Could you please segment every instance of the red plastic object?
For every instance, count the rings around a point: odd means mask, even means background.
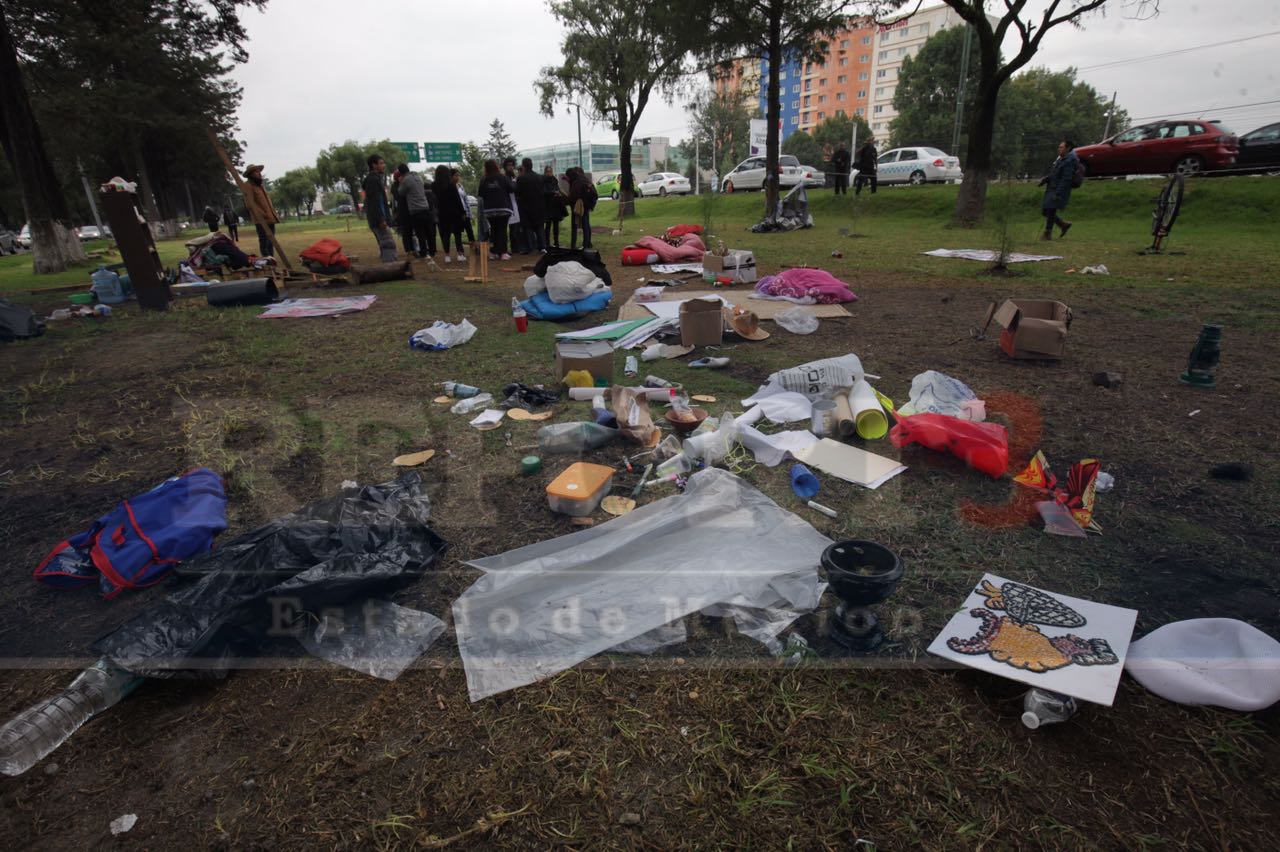
[[[629,266],[640,266],[649,264],[649,259],[655,256],[655,252],[650,249],[642,248],[628,247],[621,250],[621,264]]]
[[[890,431],[889,436],[894,446],[899,448],[914,443],[941,452],[947,452],[961,459],[974,468],[996,479],[1004,474],[1008,466],[1008,433],[1003,425],[987,422],[974,422],[936,413],[923,413],[914,415],[897,415],[898,422]]]

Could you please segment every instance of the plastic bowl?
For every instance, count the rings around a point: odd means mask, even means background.
[[[700,407],[691,407],[690,410],[693,414],[694,418],[690,420],[679,420],[674,417],[675,411],[668,408],[664,414],[665,418],[677,434],[687,434],[695,430],[708,417],[708,412],[704,409]]]
[[[858,540],[846,540],[833,543],[822,553],[821,562],[833,591],[842,600],[857,606],[865,606],[883,601],[894,591],[903,574],[903,565],[896,553],[874,542]]]

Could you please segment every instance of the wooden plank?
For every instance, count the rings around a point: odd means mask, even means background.
[[[279,260],[288,271],[293,272],[293,267],[282,246],[276,237],[272,229],[263,220],[261,213],[251,201],[249,192],[240,174],[221,145],[212,129],[206,128],[207,133],[212,144],[227,171],[231,174],[237,186],[241,191],[245,206],[256,226],[260,227],[269,237],[279,256]]]

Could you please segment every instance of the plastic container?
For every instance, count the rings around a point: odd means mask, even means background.
[[[487,392],[463,399],[451,406],[450,411],[456,414],[464,414],[485,408],[493,402],[493,396]]]
[[[447,381],[441,384],[445,394],[457,398],[467,398],[476,396],[481,392],[479,388],[454,381]]]
[[[593,450],[612,442],[618,438],[619,431],[594,422],[580,421],[550,424],[538,430],[537,435],[540,454],[545,455],[567,453],[581,453]]]
[[[126,297],[119,274],[101,265],[91,276],[91,290],[100,303],[111,305],[125,301]]]
[[[81,673],[62,693],[27,709],[0,728],[0,773],[10,776],[21,774],[58,747],[95,714],[105,711],[131,692],[144,679],[114,666],[103,657]]]
[[[612,486],[614,471],[611,467],[583,462],[576,462],[568,467],[549,484],[546,489],[548,504],[552,511],[575,517],[586,516],[595,511]]]
[[[522,333],[527,332],[528,324],[527,313],[521,306],[517,298],[512,299],[513,318],[517,332]]]
[[[72,304],[79,305],[90,305],[94,303],[95,297],[94,292],[89,292],[85,293],[76,293],[69,296],[68,299]]]
[[[826,547],[820,559],[833,593],[842,600],[859,607],[881,602],[893,592],[903,575],[903,565],[896,553],[877,543],[863,540],[843,540]]]
[[[1021,719],[1025,726],[1033,730],[1045,725],[1066,721],[1078,711],[1077,701],[1069,696],[1042,689],[1032,688],[1024,695],[1024,710]]]

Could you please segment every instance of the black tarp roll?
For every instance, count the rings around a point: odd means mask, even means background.
[[[207,301],[210,306],[221,307],[271,304],[279,299],[279,294],[272,278],[255,278],[212,285],[208,288]]]

